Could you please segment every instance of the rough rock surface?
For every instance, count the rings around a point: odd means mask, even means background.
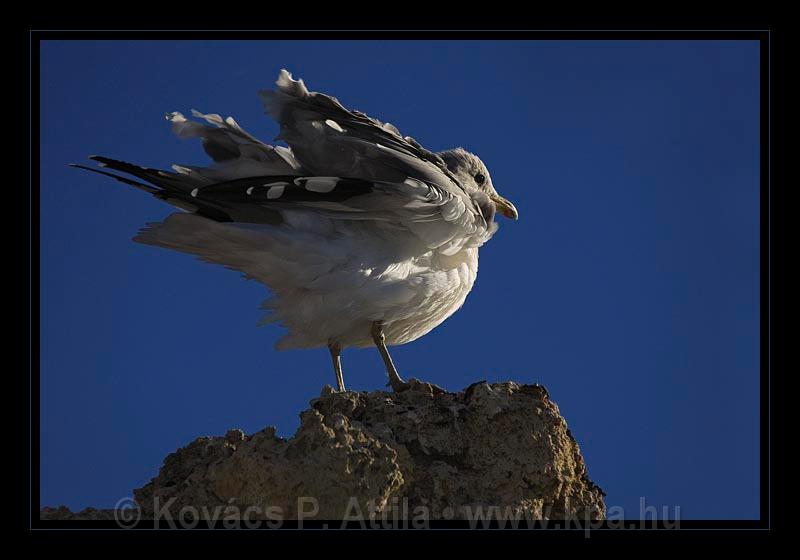
[[[538,519],[601,519],[605,512],[602,490],[589,480],[581,453],[557,407],[542,386],[478,382],[457,393],[449,393],[433,385],[412,380],[410,389],[402,392],[334,393],[328,386],[301,416],[301,426],[291,439],[278,438],[272,426],[251,435],[233,429],[223,437],[202,437],[169,455],[156,478],[133,492],[145,518],[152,517],[154,509],[168,504],[172,516],[185,506],[196,508],[236,505],[240,511],[251,506],[265,512],[268,506],[285,519],[296,519],[300,508],[307,518],[336,519],[392,510],[402,518],[423,514],[428,519],[464,519],[494,507],[499,514]],[[46,508],[41,518],[68,519],[69,510]],[[104,510],[91,510],[93,518],[108,513]]]

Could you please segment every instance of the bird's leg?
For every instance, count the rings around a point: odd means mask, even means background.
[[[341,364],[341,347],[338,343],[330,341],[328,345],[330,351],[337,380],[338,392],[344,392],[346,391],[343,378],[343,374]]]
[[[381,321],[376,321],[372,323],[371,333],[373,340],[381,355],[385,364],[389,378],[389,383],[395,392],[398,392],[408,388],[408,384],[400,377],[394,365],[385,343],[385,336],[383,332],[383,326]]]

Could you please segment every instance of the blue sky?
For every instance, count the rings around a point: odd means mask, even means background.
[[[271,86],[282,66],[351,107],[392,123],[433,151],[463,145],[486,161],[497,189],[518,206],[520,222],[506,222],[481,252],[478,280],[464,307],[430,335],[392,351],[401,372],[457,391],[480,379],[544,384],[561,409],[587,460],[590,477],[607,492],[607,505],[623,507],[627,517],[639,517],[640,500],[686,518],[758,518],[759,440],[759,59],[757,42],[625,41],[364,41],[173,41],[43,42],[41,53],[41,505],[110,507],[155,475],[166,454],[202,435],[220,435],[234,426],[251,433],[272,424],[286,437],[296,429],[299,414],[333,377],[326,350],[278,352],[271,348],[282,332],[278,326],[256,327],[266,289],[227,270],[129,240],[144,223],[164,219],[173,209],[131,188],[65,166],[96,153],[156,167],[207,161],[198,142],[174,139],[163,114],[192,108],[234,116],[250,133],[270,142],[278,127],[264,115],[256,91]],[[350,350],[342,356],[349,389],[379,390],[387,379],[375,350]]]

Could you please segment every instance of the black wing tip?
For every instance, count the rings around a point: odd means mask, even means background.
[[[97,171],[96,169],[82,164],[72,163],[68,163],[67,166],[69,167],[87,170],[90,171]]]
[[[118,162],[119,163],[124,163],[114,159],[102,156],[96,155],[91,155],[87,158],[98,163],[103,164]]]
[[[102,156],[96,155],[88,155],[87,159],[97,162],[99,167],[105,167],[107,162],[114,162],[115,160]],[[81,164],[71,162],[66,164],[68,167],[72,167],[93,170],[93,169]]]
[[[108,177],[129,185],[154,195],[161,193],[161,189],[130,179],[126,177],[91,167],[79,164],[69,163],[67,167],[71,167],[81,169]],[[99,166],[104,167],[102,163]]]

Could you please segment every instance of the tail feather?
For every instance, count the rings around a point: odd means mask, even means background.
[[[262,206],[242,203],[234,197],[230,200],[225,200],[219,197],[214,198],[203,196],[197,196],[200,191],[209,186],[209,181],[203,177],[199,177],[188,169],[181,173],[174,173],[162,170],[142,167],[130,163],[101,156],[89,156],[92,160],[96,161],[103,167],[129,174],[149,183],[137,181],[109,172],[77,164],[70,164],[70,166],[101,174],[144,191],[178,208],[218,222],[235,222],[269,224],[278,224],[282,222],[280,214],[273,209]]]
[[[88,158],[97,162],[100,166],[123,172],[132,175],[168,191],[177,193],[190,194],[192,190],[202,185],[199,181],[190,177],[189,175],[142,167],[134,164],[101,156],[93,156]]]
[[[225,184],[248,177],[293,176],[302,168],[289,149],[262,143],[243,129],[230,117],[224,120],[217,114],[203,114],[193,110],[192,115],[208,124],[186,119],[182,114],[175,112],[167,115],[175,134],[181,138],[198,137],[202,140],[204,148],[215,162],[209,167],[172,165],[174,171],[149,168],[102,156],[90,156],[99,166],[130,175],[141,181],[137,181],[119,175],[77,164],[69,164],[74,167],[101,174],[144,191],[183,210],[220,222],[237,222],[277,224],[282,221],[280,215],[272,209],[246,204],[236,198],[229,200],[196,195],[202,188],[218,184]]]
[[[92,160],[96,161],[103,167],[126,173],[150,183],[136,181],[120,175],[78,164],[69,164],[70,166],[106,176],[150,194],[157,198],[185,211],[192,212],[215,221],[222,222],[234,221],[232,209],[221,203],[205,200],[200,200],[192,196],[192,192],[206,183],[187,176],[160,170],[141,167],[133,164],[100,156],[89,156]]]
[[[78,164],[67,164],[71,167],[82,169],[88,171],[106,176],[144,191],[154,195],[161,192],[159,189],[143,183],[129,179],[120,175],[115,174],[92,168]]]

